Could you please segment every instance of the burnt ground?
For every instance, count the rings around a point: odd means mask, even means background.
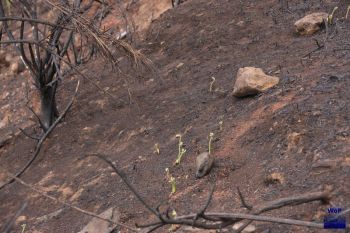
[[[232,212],[242,207],[235,187],[239,186],[247,201],[254,205],[281,197],[317,191],[330,186],[335,192],[330,204],[316,202],[270,212],[275,216],[311,221],[321,221],[329,206],[350,207],[350,107],[350,71],[348,66],[350,57],[350,20],[343,20],[348,1],[289,1],[288,9],[276,0],[253,1],[207,0],[191,0],[165,13],[151,24],[145,39],[134,44],[146,55],[152,59],[160,75],[145,70],[140,73],[123,65],[123,70],[131,76],[125,81],[121,75],[106,68],[103,62],[98,60],[86,67],[84,71],[119,99],[117,104],[85,80],[73,108],[45,143],[38,158],[22,178],[27,182],[39,186],[55,197],[68,201],[82,208],[99,213],[112,206],[117,207],[122,215],[121,221],[130,224],[149,221],[153,218],[135,198],[121,181],[105,164],[92,157],[82,159],[86,154],[101,153],[117,163],[123,169],[130,181],[153,206],[169,200],[180,215],[198,210],[205,202],[211,182],[216,178],[217,187],[209,210]],[[64,208],[56,217],[47,219],[39,218],[64,207],[28,190],[16,182],[0,191],[0,207],[1,225],[9,219],[24,201],[28,201],[28,206],[13,232],[20,232],[21,224],[26,223],[27,232],[78,232],[91,218],[69,209]],[[239,99],[230,95],[237,70],[245,66],[261,67],[266,72],[280,77],[280,82],[276,87],[261,95]],[[307,13],[317,11],[331,12],[335,6],[339,6],[336,25],[331,27],[328,33],[324,30],[312,36],[302,37],[293,32],[293,23]],[[13,173],[27,161],[35,145],[34,141],[19,134],[1,148],[1,165]],[[199,180],[194,179],[194,163],[197,152],[207,151],[208,135],[211,131],[215,134],[214,149],[216,165],[209,176]],[[292,226],[262,223],[255,223],[258,233],[268,229],[272,232],[331,232]],[[173,166],[177,153],[177,140],[175,136],[178,132],[182,134],[187,151],[180,166]],[[177,193],[169,198],[170,186],[164,176],[167,166],[177,181]],[[282,183],[267,184],[265,177],[272,173],[279,173],[285,178]],[[66,82],[60,97],[71,95],[75,82],[74,77],[70,82]],[[210,77],[215,77],[214,92],[209,92]],[[160,155],[154,153],[154,143],[160,144]],[[315,38],[324,47],[308,55],[317,48]],[[129,101],[128,87],[131,91],[131,105]],[[221,131],[219,121],[224,123]],[[166,227],[158,232],[167,232]]]

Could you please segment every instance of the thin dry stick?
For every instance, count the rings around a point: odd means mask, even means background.
[[[130,190],[145,207],[152,213],[156,216],[158,217],[160,216],[158,212],[155,210],[148,204],[146,202],[139,194],[127,179],[123,172],[114,165],[113,162],[101,155],[97,154],[92,154],[87,156],[93,156],[98,158],[102,160],[108,164],[119,176],[128,187]]]
[[[79,80],[75,89],[74,95],[66,107],[63,112],[55,121],[39,140],[35,148],[35,150],[32,157],[31,158],[19,172],[17,172],[15,176],[18,177],[25,172],[28,168],[33,162],[39,153],[42,145],[45,140],[53,130],[67,113],[71,107],[75,99],[79,88],[80,80]],[[10,180],[1,185],[0,188],[1,189],[14,181],[14,179],[10,179]]]
[[[52,23],[48,21],[37,19],[29,18],[17,17],[11,16],[13,17],[6,16],[8,17],[0,17],[0,21],[25,21],[34,23],[38,23],[46,25],[53,27],[60,27],[66,29],[72,29],[63,26]]]
[[[327,191],[319,192],[315,192],[306,194],[298,195],[293,197],[281,198],[270,202],[264,203],[264,204],[257,207],[256,206],[256,210],[253,209],[252,213],[257,215],[262,213],[265,212],[276,209],[286,206],[297,205],[314,201],[319,200],[326,202],[330,200],[331,196],[331,194],[329,190],[325,190]],[[235,233],[238,233],[244,230],[252,221],[247,221],[249,222],[244,223],[240,228],[235,231]]]
[[[323,229],[325,224],[321,223],[310,222],[304,221],[291,219],[272,217],[267,216],[263,216],[248,214],[244,214],[236,213],[238,214],[229,213],[225,213],[209,212],[205,214],[207,216],[229,220],[246,219],[258,221],[269,222],[285,224],[310,227]],[[181,220],[184,220],[192,218],[197,215],[195,214],[191,214],[187,215],[176,217],[174,222],[178,223],[176,224],[181,224]],[[180,220],[178,221],[175,220]]]
[[[238,221],[244,219],[257,221],[270,222],[284,224],[303,226],[317,228],[323,228],[323,224],[305,221],[290,219],[272,217],[255,215],[256,214],[224,213],[219,213],[213,212],[203,213],[202,219],[208,221],[204,221],[197,222],[193,220],[198,217],[198,213],[175,217],[176,218],[169,218],[169,216],[162,214],[159,211],[152,208],[147,204],[125,178],[123,173],[110,161],[103,156],[99,155],[92,155],[98,157],[108,163],[127,185],[132,192],[141,202],[145,207],[158,217],[158,221],[144,225],[137,225],[139,228],[148,227],[147,232],[151,232],[158,228],[171,224],[192,226],[197,228],[208,229],[221,229]],[[295,205],[314,200],[328,200],[331,194],[327,191],[323,192],[313,193],[313,195],[307,194],[289,198],[283,198],[266,204],[261,207],[260,211],[265,211],[281,207],[287,205]],[[151,229],[148,229],[151,225]]]
[[[243,208],[244,207],[249,210],[252,210],[252,206],[246,203],[245,199],[242,194],[239,187],[237,185],[237,191],[239,195]]]
[[[21,179],[12,174],[7,172],[7,175],[18,182],[24,186],[41,195],[52,200],[77,211],[86,215],[88,215],[108,222],[125,228],[135,232],[138,232],[138,229],[136,229],[120,222],[114,221],[113,220],[102,217],[92,212],[85,210],[84,210],[69,203],[64,201],[62,201],[50,195],[49,195],[44,191],[32,185],[25,182]]]

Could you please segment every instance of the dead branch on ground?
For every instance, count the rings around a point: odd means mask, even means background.
[[[233,213],[221,212],[207,212],[207,209],[211,202],[215,188],[211,190],[207,201],[203,208],[197,213],[173,217],[169,215],[170,206],[166,212],[160,212],[159,207],[154,208],[144,200],[126,178],[123,172],[112,162],[104,156],[100,155],[89,155],[91,156],[95,156],[104,161],[114,170],[128,187],[130,190],[142,204],[149,211],[158,219],[152,223],[144,224],[136,224],[137,227],[142,228],[144,233],[152,232],[167,225],[185,225],[203,229],[222,229],[232,225],[242,220],[257,221],[277,223],[282,224],[302,226],[322,229],[324,227],[323,223],[318,223],[298,220],[265,216],[261,216],[258,214],[287,206],[299,205],[302,204],[315,201],[319,201],[326,202],[330,200],[331,196],[330,190],[326,190],[321,192],[314,192],[301,195],[284,198],[279,199],[259,205],[255,211],[253,207],[252,214]],[[243,195],[240,196],[242,202]]]

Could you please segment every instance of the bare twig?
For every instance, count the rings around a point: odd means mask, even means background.
[[[290,206],[297,205],[314,201],[319,200],[326,202],[330,200],[331,196],[331,194],[329,190],[325,190],[327,191],[320,192],[316,192],[299,195],[291,197],[283,198],[278,199],[270,202],[265,203],[255,208],[255,210],[253,209],[252,213],[257,215],[262,213],[265,212],[281,208],[285,206]],[[235,231],[235,233],[239,233],[240,232],[252,222],[253,221],[249,221],[245,223],[240,227],[240,228]]]
[[[244,220],[270,222],[290,225],[294,225],[317,228],[323,228],[323,223],[318,223],[298,220],[265,216],[259,216],[260,213],[270,210],[280,208],[287,205],[296,205],[312,201],[319,200],[326,201],[330,199],[330,190],[322,192],[311,193],[292,197],[278,199],[278,200],[266,203],[257,208],[254,214],[229,213],[205,212],[211,201],[214,190],[212,187],[208,200],[203,208],[199,213],[173,217],[169,216],[168,211],[164,214],[159,212],[159,208],[153,209],[148,204],[139,194],[127,180],[123,172],[114,165],[111,161],[100,155],[90,155],[100,158],[111,166],[115,172],[119,175],[130,190],[145,207],[159,219],[157,221],[147,224],[139,225],[141,224],[136,224],[137,227],[144,228],[144,232],[151,232],[166,225],[185,225],[192,226],[196,228],[207,229],[222,229],[239,221]],[[200,221],[196,221],[199,217]]]
[[[75,91],[72,98],[62,113],[55,121],[39,140],[35,148],[35,150],[32,156],[22,169],[16,173],[15,177],[19,177],[22,173],[24,173],[33,162],[39,153],[42,145],[45,140],[54,129],[60,122],[62,119],[67,113],[71,107],[75,99],[78,92],[80,82],[79,80],[76,86]],[[0,190],[1,189],[15,180],[13,178],[11,179],[0,186]]]
[[[159,217],[159,213],[150,206],[147,203],[140,195],[126,178],[125,174],[113,164],[110,160],[103,156],[98,154],[92,154],[87,156],[93,156],[98,158],[102,160],[108,164],[119,176],[128,187],[130,190],[145,207],[152,213],[157,217]]]
[[[323,223],[319,223],[303,221],[291,219],[280,218],[265,216],[254,215],[250,214],[230,213],[223,213],[209,212],[205,214],[207,216],[224,219],[228,220],[229,219],[233,220],[244,219],[254,220],[257,221],[270,222],[283,224],[310,227],[322,229],[324,228],[324,224]],[[190,214],[188,215],[180,216],[176,218],[174,222],[177,224],[181,224],[181,220],[186,220],[191,218],[196,215],[194,214]]]
[[[30,18],[18,17],[10,16],[12,17],[6,16],[8,17],[0,17],[0,21],[25,21],[29,22],[42,24],[47,25],[53,27],[61,27],[65,29],[72,29],[67,27],[66,27],[52,23],[48,21],[44,20]]]
[[[85,210],[84,210],[69,203],[65,201],[62,201],[50,195],[49,195],[44,191],[32,185],[25,182],[21,179],[14,175],[7,172],[7,175],[18,182],[19,183],[33,191],[45,197],[63,205],[75,210],[86,215],[88,215],[108,222],[125,228],[135,232],[139,231],[136,229],[120,222],[114,221],[113,220],[102,217],[92,212]]]
[[[20,128],[18,129],[27,137],[34,140],[39,141],[40,139],[40,138],[33,136],[32,136],[26,132],[25,131],[24,129]]]
[[[246,203],[245,199],[242,194],[238,186],[237,187],[237,191],[239,195],[243,208],[244,207],[249,210],[253,209],[252,208],[252,206]]]

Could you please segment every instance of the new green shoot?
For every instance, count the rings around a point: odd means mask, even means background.
[[[182,158],[186,151],[187,150],[183,148],[182,136],[179,133],[178,135],[177,133],[176,138],[179,138],[178,145],[178,153],[177,158],[175,162],[176,165],[180,164]]]
[[[160,154],[160,150],[159,145],[157,142],[154,146],[155,148],[154,153],[158,154],[159,155]]]
[[[170,173],[169,168],[167,168],[165,169],[166,173],[166,177],[169,183],[171,183],[171,194],[174,194],[176,191],[176,183],[175,179]]]
[[[169,181],[171,184],[171,194],[175,194],[176,190],[176,182],[174,177],[172,175]]]
[[[211,154],[212,148],[211,144],[214,136],[214,133],[210,132],[209,137],[208,149],[208,153]]]
[[[214,84],[216,79],[214,78],[216,77],[211,77],[212,81],[210,83],[209,92],[212,92],[213,84]]]
[[[22,224],[21,226],[22,228],[22,232],[20,233],[24,233],[25,232],[26,224]]]
[[[169,227],[168,231],[170,233],[176,232],[177,225],[172,224],[170,228]],[[172,216],[170,217],[176,218],[177,214],[175,210],[173,209],[170,214]]]
[[[348,16],[350,9],[350,4],[347,8],[347,10],[345,18],[346,18],[347,20]]]
[[[330,25],[334,24],[333,23],[334,14],[338,8],[339,7],[334,7],[334,8],[332,12],[327,18],[327,23]]]

